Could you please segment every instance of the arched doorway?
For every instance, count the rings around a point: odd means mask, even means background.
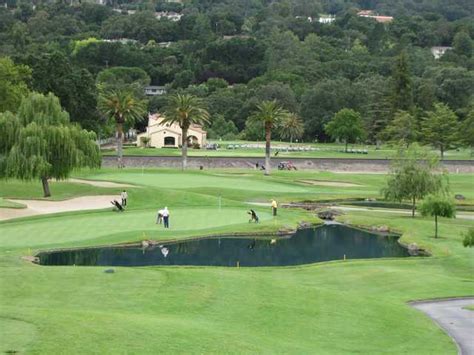
[[[176,144],[176,142],[175,137],[169,136],[165,137],[164,138],[164,146],[175,146]]]

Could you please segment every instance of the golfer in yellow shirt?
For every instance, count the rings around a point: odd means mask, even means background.
[[[277,216],[277,209],[278,205],[276,201],[273,198],[271,204],[272,208],[273,216]]]

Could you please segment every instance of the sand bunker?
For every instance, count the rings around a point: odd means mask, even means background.
[[[85,184],[98,187],[113,188],[115,187],[120,188],[133,188],[138,186],[127,184],[118,183],[107,181],[86,180],[84,179],[76,179],[72,178],[67,180],[69,182]]]
[[[120,201],[120,196],[116,195],[106,195],[102,196],[85,196],[62,201],[30,200],[11,200],[25,205],[28,207],[23,209],[0,208],[0,221],[23,217],[63,212],[102,209],[112,207],[110,203],[113,199]]]
[[[307,184],[320,186],[337,187],[359,187],[363,185],[361,185],[352,183],[335,181],[319,180],[297,180],[300,182]]]

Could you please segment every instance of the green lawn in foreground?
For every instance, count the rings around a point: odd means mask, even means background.
[[[279,151],[277,159],[294,158],[341,158],[352,159],[356,158],[361,159],[391,159],[396,153],[396,148],[385,145],[378,149],[374,146],[360,145],[351,145],[348,149],[363,150],[367,150],[368,154],[345,153],[343,144],[328,143],[312,144],[294,144],[290,146],[297,147],[313,147],[319,149],[316,151]],[[251,142],[239,141],[237,142],[215,142],[221,145],[218,150],[195,149],[188,149],[188,156],[231,157],[264,157],[264,142]],[[181,150],[170,148],[148,148],[126,147],[124,150],[124,155],[152,156],[181,156]],[[444,159],[450,160],[451,159],[472,160],[473,157],[470,149],[460,149],[446,151]],[[227,149],[227,146],[235,144],[241,145],[250,144],[260,144],[262,148],[247,148]],[[283,142],[272,142],[272,147],[287,147],[291,144]],[[117,153],[112,149],[104,149],[102,155],[114,155]],[[439,155],[439,151],[431,149],[434,154]],[[272,151],[272,156],[276,153]]]
[[[474,225],[471,219],[440,220],[440,239],[433,239],[433,219],[411,218],[390,213],[356,212],[342,216],[341,220],[359,225],[388,225],[403,232],[402,242],[413,242],[432,251],[433,257],[423,258],[341,261],[294,267],[242,268],[206,267],[165,267],[115,268],[115,274],[106,274],[103,267],[40,267],[21,260],[20,256],[34,253],[38,248],[69,247],[133,241],[145,238],[163,239],[246,231],[269,231],[285,226],[294,226],[301,220],[318,221],[306,211],[281,209],[277,219],[271,218],[268,207],[256,207],[264,222],[257,226],[247,223],[245,200],[265,201],[273,194],[280,200],[332,197],[377,195],[385,178],[379,175],[344,175],[308,172],[279,172],[267,178],[255,172],[247,175],[242,171],[181,172],[170,170],[139,171],[130,169],[119,172],[112,170],[80,174],[84,177],[136,183],[142,188],[129,189],[131,207],[122,214],[105,211],[60,214],[0,223],[0,352],[13,351],[44,354],[67,353],[256,353],[377,353],[456,354],[456,347],[449,337],[426,316],[406,304],[408,300],[474,295],[474,248],[462,248],[461,233]],[[362,186],[346,188],[333,188],[305,185],[297,181],[308,178],[352,182]],[[171,228],[168,232],[153,223],[156,209],[167,204],[171,211]],[[471,175],[453,175],[451,181],[458,191],[472,199]],[[69,194],[80,193],[73,184],[65,183],[64,188]]]

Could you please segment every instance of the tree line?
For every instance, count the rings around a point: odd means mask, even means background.
[[[474,72],[473,46],[474,24],[470,1],[456,0],[447,5],[431,1],[314,1],[251,2],[241,1],[196,2],[168,5],[163,2],[114,2],[106,6],[78,2],[56,3],[45,1],[32,3],[11,1],[0,10],[0,70],[5,73],[0,82],[0,111],[14,111],[28,91],[55,94],[73,122],[102,136],[112,134],[115,128],[99,108],[100,96],[105,87],[128,88],[136,100],[145,102],[144,112],[164,110],[169,99],[166,95],[149,98],[143,97],[143,87],[150,84],[165,86],[169,96],[179,93],[196,96],[202,101],[212,119],[206,126],[211,138],[258,140],[265,138],[265,130],[249,118],[261,102],[275,100],[285,110],[294,114],[295,134],[288,135],[288,129],[274,130],[273,137],[279,139],[314,141],[327,141],[335,139],[372,143],[401,140],[408,144],[414,141],[432,143],[443,153],[453,146],[473,144],[468,134],[458,134],[472,131]],[[330,129],[330,121],[345,108],[357,113],[358,134],[350,137]],[[370,9],[380,14],[395,16],[391,23],[385,24],[357,16],[359,9]],[[179,21],[156,18],[155,11],[177,11],[183,15]],[[452,46],[440,59],[434,59],[430,46]],[[437,133],[429,122],[441,116],[446,128]],[[328,25],[316,20],[324,13],[336,15],[336,20]],[[133,126],[143,130],[143,122],[134,120]]]

